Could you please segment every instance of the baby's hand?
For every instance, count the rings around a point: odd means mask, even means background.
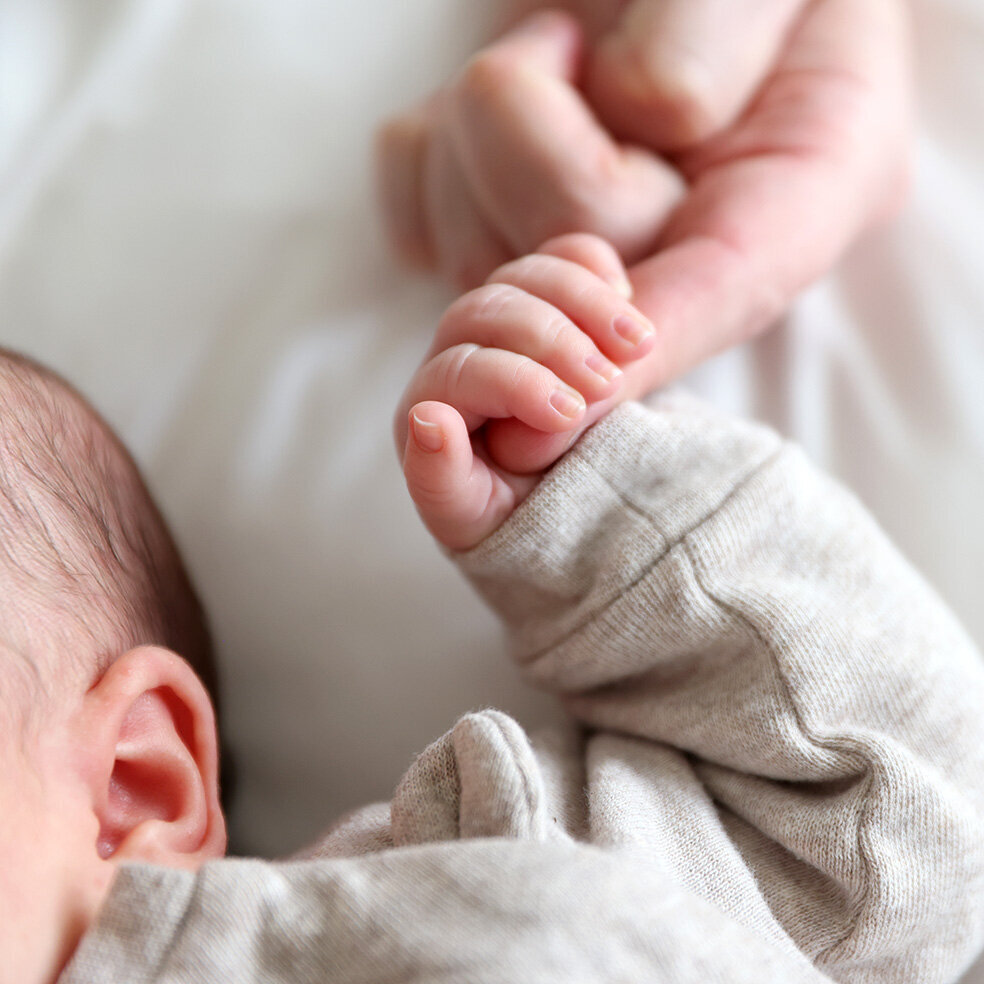
[[[396,416],[396,439],[410,493],[426,526],[441,543],[454,550],[471,548],[494,531],[533,488],[543,472],[523,473],[505,468],[514,441],[526,449],[532,433],[543,437],[537,464],[544,469],[563,453],[583,430],[625,397],[621,366],[642,358],[655,340],[651,324],[628,302],[629,286],[623,265],[612,247],[591,235],[569,235],[547,242],[539,251],[498,268],[483,286],[463,296],[451,306],[439,324],[435,340],[405,392]]]

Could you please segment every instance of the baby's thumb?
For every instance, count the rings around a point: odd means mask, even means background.
[[[453,407],[434,401],[425,401],[412,407],[408,416],[403,468],[407,488],[426,527],[439,542],[453,550],[464,550],[474,546],[500,525],[512,507],[511,497],[497,497],[494,477],[487,466],[475,457],[464,421]]]

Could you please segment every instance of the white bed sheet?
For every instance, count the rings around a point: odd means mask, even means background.
[[[306,0],[5,0],[0,7],[0,342],[25,350],[62,371],[88,393],[135,451],[176,530],[209,608],[222,655],[226,724],[239,764],[241,790],[231,823],[239,849],[274,854],[293,849],[344,809],[388,795],[411,755],[468,709],[493,703],[533,726],[555,713],[547,700],[522,688],[503,658],[496,626],[419,528],[402,489],[387,433],[392,406],[450,293],[398,269],[387,256],[372,210],[368,155],[373,124],[444,78],[484,34],[483,6],[460,0],[379,0],[367,6]],[[984,382],[984,264],[978,240],[984,224],[984,90],[979,69],[984,42],[984,6],[974,0],[916,0],[922,126],[916,192],[902,219],[857,247],[840,272],[803,298],[783,331],[703,367],[691,382],[720,405],[771,420],[849,482],[984,643]]]

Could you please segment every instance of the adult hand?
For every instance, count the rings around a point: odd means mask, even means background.
[[[561,234],[588,230],[610,241],[629,261],[645,256],[654,248],[658,231],[683,192],[683,183],[673,167],[653,152],[616,143],[594,115],[576,85],[584,67],[583,32],[574,18],[557,13],[534,14],[472,59],[458,77],[425,104],[391,122],[380,131],[378,153],[381,200],[394,242],[405,258],[439,271],[463,290],[474,288],[504,261],[533,252],[540,243]]]
[[[773,322],[800,289],[828,270],[861,232],[894,209],[906,186],[909,94],[906,21],[900,0],[765,0],[740,6],[726,0],[567,0],[578,13],[593,12],[595,40],[586,55],[579,48],[578,22],[558,13],[536,15],[486,50],[416,120],[415,140],[408,140],[405,123],[389,129],[381,141],[384,188],[402,173],[404,240],[418,256],[465,280],[452,257],[469,257],[465,270],[470,279],[545,237],[578,228],[609,237],[630,261],[635,303],[654,322],[659,338],[650,355],[627,371],[626,395],[639,395],[678,376],[710,355],[753,336]],[[433,146],[440,143],[457,168],[457,206],[440,199]],[[533,469],[553,451],[531,432],[528,454],[505,462],[512,470]],[[463,214],[482,229],[482,249],[471,248],[478,237],[454,236],[447,230],[464,228]],[[672,177],[657,168],[670,164],[687,183],[682,199],[674,203]],[[647,180],[627,178],[626,156],[648,175]],[[655,156],[644,156],[617,140],[633,140]],[[524,445],[512,435],[506,443],[514,456]],[[389,195],[391,217],[402,211],[394,194]]]

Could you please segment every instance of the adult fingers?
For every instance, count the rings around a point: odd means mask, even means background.
[[[661,151],[673,151],[699,143],[734,121],[774,66],[791,29],[809,0],[756,0],[750,4],[728,0],[632,0],[598,42],[588,63],[586,89],[592,106],[617,138],[634,141]]]
[[[462,290],[469,290],[481,284],[489,272],[507,261],[512,255],[496,234],[477,206],[443,129],[435,127],[430,136],[425,156],[423,187],[426,217],[437,266],[443,275]]]
[[[463,291],[481,284],[489,272],[513,256],[478,208],[451,147],[441,119],[441,94],[386,123],[377,134],[375,151],[377,194],[387,235],[401,259],[422,269],[438,271]]]
[[[425,104],[408,111],[384,124],[377,133],[374,151],[376,188],[385,228],[394,248],[405,261],[426,269],[435,269],[437,259],[433,246],[425,208],[424,179],[427,150],[434,126],[432,105]]]
[[[664,220],[682,195],[682,183],[674,170],[653,154],[616,144],[592,113],[574,84],[581,56],[581,37],[576,22],[561,13],[539,13],[473,59],[448,93],[446,120],[461,167],[483,213],[516,253],[530,252],[542,241],[566,232],[590,231],[610,241],[624,257],[636,258],[645,254]]]
[[[656,326],[657,342],[646,357],[626,366],[617,399],[641,395],[679,376],[716,352],[749,338],[771,324],[801,288],[827,270],[862,230],[891,210],[900,199],[907,168],[907,75],[904,13],[894,0],[822,0],[797,29],[772,78],[753,108],[733,128],[685,158],[682,166],[692,181],[691,193],[666,228],[654,256],[631,269],[635,302]],[[495,421],[488,428],[486,440],[491,457],[505,468],[537,470],[557,454],[558,436],[538,434],[511,421]],[[599,405],[592,405],[578,428],[594,419]]]
[[[666,228],[657,253],[631,270],[637,304],[652,320],[660,337],[650,356],[626,370],[627,391],[645,392],[682,373],[715,352],[749,338],[769,325],[803,287],[828,269],[861,231],[899,203],[907,175],[908,89],[906,26],[902,5],[891,0],[824,0],[815,4],[792,37],[776,71],[751,110],[730,130],[683,161],[692,181],[691,193]]]

